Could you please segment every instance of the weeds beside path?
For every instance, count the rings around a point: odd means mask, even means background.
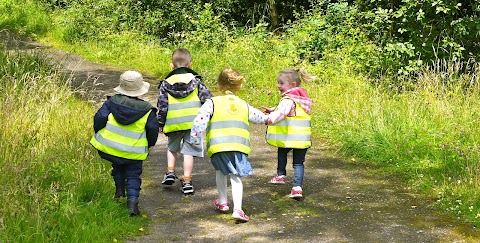
[[[263,136],[265,127],[258,125],[252,125],[252,151],[250,159],[255,172],[254,176],[244,179],[244,211],[252,217],[248,223],[236,224],[229,214],[221,214],[215,211],[212,202],[216,195],[214,169],[207,158],[196,159],[193,178],[196,190],[195,195],[183,196],[178,182],[171,187],[160,185],[166,166],[165,139],[162,135],[145,165],[141,204],[141,209],[152,221],[145,235],[131,239],[134,242],[166,242],[175,241],[198,242],[217,242],[221,241],[236,242],[420,242],[478,242],[480,234],[474,229],[454,220],[449,219],[429,209],[428,203],[405,191],[395,178],[386,178],[373,172],[373,169],[361,164],[353,164],[335,156],[326,148],[322,148],[319,141],[307,153],[303,200],[297,202],[287,197],[291,187],[291,180],[285,185],[272,185],[267,183],[276,170],[276,150],[265,143]],[[289,167],[287,171],[288,175],[293,175],[293,170]],[[181,165],[177,170],[182,171]]]
[[[445,217],[429,208],[429,202],[405,190],[399,180],[376,173],[374,169],[366,165],[348,162],[338,157],[327,147],[323,147],[323,142],[314,138],[314,146],[307,152],[303,200],[297,201],[286,197],[291,187],[292,170],[290,162],[287,172],[290,179],[285,186],[271,185],[267,183],[276,170],[276,150],[266,144],[263,137],[266,128],[259,125],[252,125],[252,153],[250,159],[256,175],[244,179],[244,211],[252,217],[248,223],[238,224],[227,214],[219,214],[214,210],[212,201],[217,196],[213,168],[207,158],[196,158],[194,167],[193,180],[196,190],[195,195],[183,196],[178,182],[169,187],[160,184],[166,165],[166,139],[162,134],[144,165],[143,184],[141,194],[140,211],[153,221],[145,229],[144,234],[129,239],[134,242],[166,242],[175,241],[198,242],[215,242],[219,241],[238,242],[246,241],[255,242],[275,241],[280,242],[479,242],[480,233],[475,229],[458,221]],[[112,94],[112,88],[116,86],[120,75],[125,69],[84,61],[80,57],[60,51],[47,48],[52,56],[62,64],[63,72],[73,78],[72,84],[82,97],[98,104],[104,100],[106,94]],[[145,80],[152,84],[150,91],[144,98],[156,105],[156,89],[157,79],[147,76]],[[42,45],[24,40],[24,49],[44,47]],[[183,171],[181,158],[176,169],[179,174]]]

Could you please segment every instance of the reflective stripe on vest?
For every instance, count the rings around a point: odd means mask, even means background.
[[[207,154],[210,158],[214,154],[219,152],[234,151],[242,152],[248,155],[250,154],[250,143],[249,120],[248,122],[249,115],[248,106],[246,102],[239,98],[233,95],[226,95],[211,98],[214,104],[214,111],[211,119],[208,124],[206,137],[207,141]]]
[[[277,123],[269,125],[267,128],[267,132],[266,137],[267,143],[273,146],[284,148],[307,148],[311,147],[311,118],[309,114],[305,112],[303,108],[299,104],[293,100],[295,104],[295,117],[290,117],[288,116],[283,120]],[[282,99],[290,99],[286,97]]]
[[[90,142],[95,148],[105,153],[123,158],[135,160],[145,160],[148,155],[148,141],[146,137],[145,125],[146,125],[151,110],[141,118],[132,124],[126,125],[119,124],[111,113],[109,114],[108,118],[107,125],[95,134],[92,138]]]
[[[201,105],[201,102],[198,96],[198,87],[190,94],[184,98],[176,98],[168,94],[168,108],[165,125],[163,129],[164,133],[167,133],[177,131],[188,130],[192,128],[194,118],[195,118]]]

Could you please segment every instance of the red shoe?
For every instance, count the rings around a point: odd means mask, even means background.
[[[269,183],[274,184],[285,184],[286,176],[282,175],[280,176],[276,175],[278,176],[274,176],[269,182]]]
[[[250,217],[244,214],[243,210],[235,209],[234,210],[232,216],[233,218],[243,222],[247,222],[250,218]]]
[[[295,186],[294,189],[293,187],[289,196],[291,198],[299,198],[303,197],[303,192],[301,188],[299,186],[299,189],[295,189]]]
[[[220,204],[219,199],[220,198],[218,198],[214,200],[214,204],[217,210],[221,211],[222,212],[227,212],[229,209],[228,202],[224,203],[225,204]]]

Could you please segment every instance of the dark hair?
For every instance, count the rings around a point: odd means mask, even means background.
[[[183,48],[179,48],[175,50],[172,55],[172,63],[175,68],[182,67],[188,67],[192,60],[190,52],[187,49]]]

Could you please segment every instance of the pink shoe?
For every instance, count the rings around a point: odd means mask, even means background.
[[[296,188],[292,188],[291,192],[289,196],[291,198],[299,198],[303,197],[303,192],[301,188],[297,189]]]
[[[243,222],[247,222],[250,218],[250,217],[244,214],[243,210],[235,209],[234,210],[232,216],[233,218]]]
[[[282,175],[283,176],[277,176],[279,175],[275,176],[269,181],[269,183],[274,184],[285,184],[286,176]]]
[[[224,203],[225,204],[220,204],[219,199],[220,198],[218,198],[214,200],[214,204],[217,210],[221,211],[222,212],[227,212],[229,209],[228,202]]]

